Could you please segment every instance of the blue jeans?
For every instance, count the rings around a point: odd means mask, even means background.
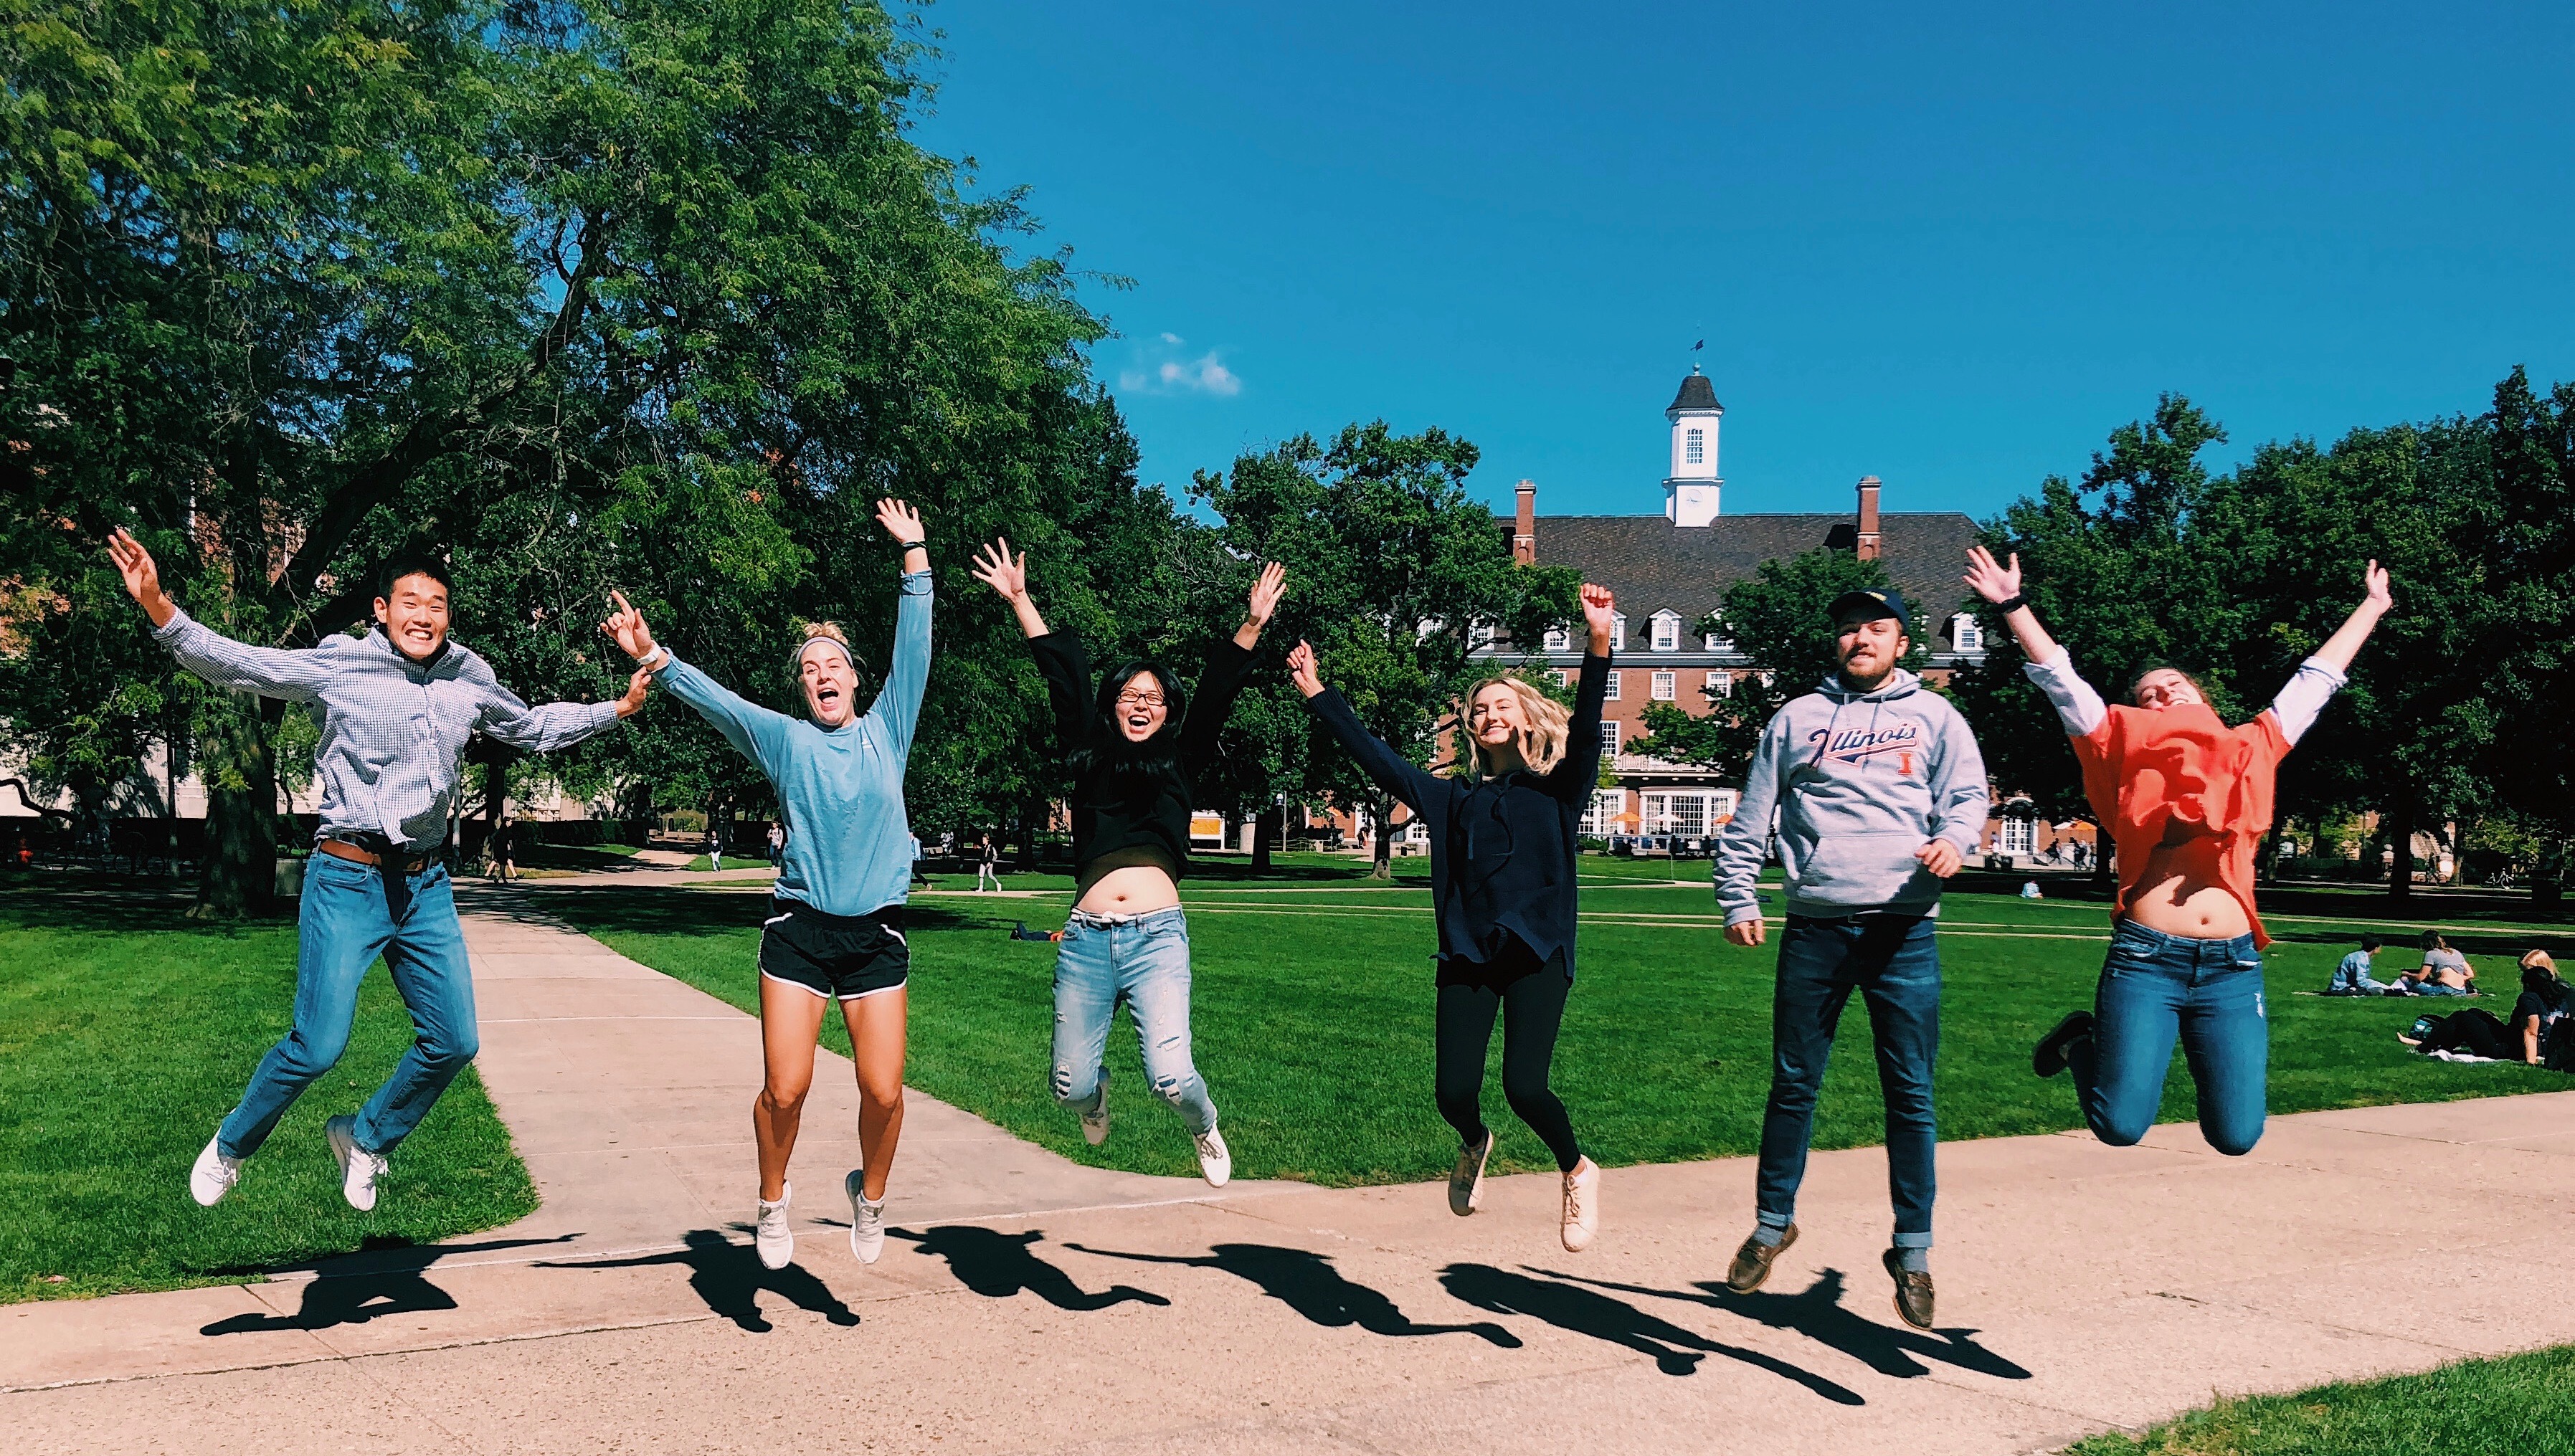
[[[310,1084],[333,1067],[347,1048],[362,978],[381,953],[414,1020],[416,1040],[356,1117],[355,1140],[365,1150],[386,1154],[408,1135],[479,1048],[470,966],[446,866],[435,862],[405,878],[399,918],[389,904],[386,882],[376,868],[317,852],[308,860],[300,904],[300,947],[293,1027],[263,1056],[244,1095],[219,1128],[218,1147],[226,1156],[248,1157],[265,1142],[279,1119]]]
[[[1927,915],[1881,913],[1825,918],[1790,915],[1779,945],[1773,1013],[1773,1072],[1764,1119],[1757,1179],[1757,1218],[1777,1228],[1792,1222],[1796,1192],[1803,1178],[1815,1108],[1841,1012],[1855,988],[1866,1001],[1885,1106],[1885,1134],[1896,1247],[1929,1247],[1936,1186],[1932,1078],[1937,1046],[1940,976],[1935,939],[1936,919]]]
[[[2103,1142],[2122,1147],[2136,1143],[2156,1120],[2176,1038],[2180,1039],[2196,1089],[2199,1124],[2208,1143],[2222,1153],[2238,1156],[2250,1150],[2262,1134],[2266,1113],[2267,1039],[2263,962],[2249,934],[2228,939],[2190,939],[2168,935],[2124,919],[2117,923],[2097,989],[2094,1033],[2067,1050],[2087,1124]]]
[[[1190,1008],[1191,970],[1189,939],[1184,909],[1174,906],[1117,922],[1075,911],[1067,923],[1054,978],[1053,1092],[1059,1104],[1089,1113],[1106,1094],[1104,1061],[1111,1024],[1120,1000],[1128,1002],[1141,1040],[1146,1071],[1154,1091],[1177,1109],[1194,1135],[1217,1127],[1217,1111],[1192,1059]]]

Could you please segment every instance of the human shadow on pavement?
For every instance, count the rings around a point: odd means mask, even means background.
[[[917,1244],[923,1253],[946,1259],[955,1277],[975,1293],[990,1298],[1009,1298],[1025,1290],[1064,1310],[1095,1311],[1130,1301],[1168,1307],[1171,1301],[1164,1296],[1122,1284],[1097,1294],[1085,1292],[1064,1270],[1036,1256],[1030,1246],[1045,1239],[1041,1229],[1012,1235],[978,1225],[941,1225],[919,1233],[898,1227],[887,1232]]]
[[[1839,1269],[1824,1268],[1810,1287],[1795,1294],[1763,1292],[1737,1294],[1718,1281],[1693,1281],[1694,1293],[1594,1280],[1543,1270],[1534,1271],[1603,1289],[1709,1305],[1779,1330],[1793,1331],[1857,1359],[1882,1375],[1910,1379],[1930,1373],[1925,1358],[2001,1379],[2030,1379],[2031,1371],[1977,1343],[1971,1328],[1947,1328],[1925,1333],[1878,1324],[1843,1306],[1847,1278]]]
[[[720,1231],[700,1228],[684,1234],[682,1250],[631,1258],[541,1263],[539,1267],[588,1270],[680,1265],[690,1269],[690,1286],[714,1312],[749,1332],[769,1332],[774,1328],[761,1312],[758,1296],[763,1290],[778,1294],[803,1309],[824,1315],[834,1325],[856,1326],[861,1319],[816,1276],[794,1263],[775,1271],[763,1267],[753,1247],[732,1242]]]
[[[1441,1282],[1453,1296],[1470,1305],[1499,1314],[1519,1314],[1650,1356],[1665,1375],[1693,1375],[1705,1354],[1718,1354],[1786,1378],[1835,1403],[1854,1407],[1867,1403],[1859,1393],[1821,1376],[1762,1353],[1718,1343],[1654,1317],[1623,1302],[1574,1284],[1533,1278],[1481,1264],[1451,1264],[1441,1271]]]
[[[413,1270],[387,1273],[315,1278],[306,1284],[300,1309],[293,1316],[241,1314],[208,1324],[199,1329],[206,1336],[322,1329],[365,1322],[382,1316],[457,1309],[458,1301]]]
[[[1104,1257],[1217,1269],[1250,1281],[1308,1321],[1327,1328],[1354,1326],[1373,1334],[1398,1337],[1470,1332],[1501,1348],[1518,1348],[1523,1342],[1500,1325],[1489,1322],[1462,1324],[1418,1324],[1407,1318],[1390,1298],[1373,1288],[1350,1280],[1336,1269],[1328,1256],[1302,1249],[1250,1243],[1213,1244],[1208,1256],[1153,1255],[1095,1248],[1072,1242],[1065,1247]]]

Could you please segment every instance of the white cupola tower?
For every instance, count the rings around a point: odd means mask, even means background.
[[[1718,429],[1723,411],[1706,377],[1694,366],[1665,414],[1671,426],[1670,470],[1663,484],[1667,495],[1666,516],[1676,527],[1705,528],[1719,516]]]

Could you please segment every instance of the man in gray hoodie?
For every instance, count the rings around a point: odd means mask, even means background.
[[[1849,592],[1833,602],[1839,669],[1812,693],[1790,701],[1766,726],[1715,860],[1713,884],[1733,944],[1757,947],[1766,937],[1755,886],[1775,818],[1788,910],[1777,962],[1773,1015],[1773,1070],[1760,1146],[1755,1228],[1734,1257],[1727,1283],[1742,1294],[1760,1287],[1780,1251],[1795,1240],[1794,1199],[1804,1171],[1814,1112],[1840,1013],[1855,988],[1865,997],[1884,1098],[1894,1234],[1883,1261],[1894,1280],[1897,1313],[1917,1329],[1932,1327],[1933,1295],[1927,1261],[1935,1187],[1932,1089],[1940,984],[1934,929],[1943,883],[1980,844],[1991,800],[1980,751],[1965,721],[1947,702],[1897,667],[1911,647],[1906,606],[1898,592]]]

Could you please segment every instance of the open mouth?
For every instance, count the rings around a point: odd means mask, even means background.
[[[842,695],[837,688],[818,688],[815,695],[818,706],[828,709],[838,705]]]

